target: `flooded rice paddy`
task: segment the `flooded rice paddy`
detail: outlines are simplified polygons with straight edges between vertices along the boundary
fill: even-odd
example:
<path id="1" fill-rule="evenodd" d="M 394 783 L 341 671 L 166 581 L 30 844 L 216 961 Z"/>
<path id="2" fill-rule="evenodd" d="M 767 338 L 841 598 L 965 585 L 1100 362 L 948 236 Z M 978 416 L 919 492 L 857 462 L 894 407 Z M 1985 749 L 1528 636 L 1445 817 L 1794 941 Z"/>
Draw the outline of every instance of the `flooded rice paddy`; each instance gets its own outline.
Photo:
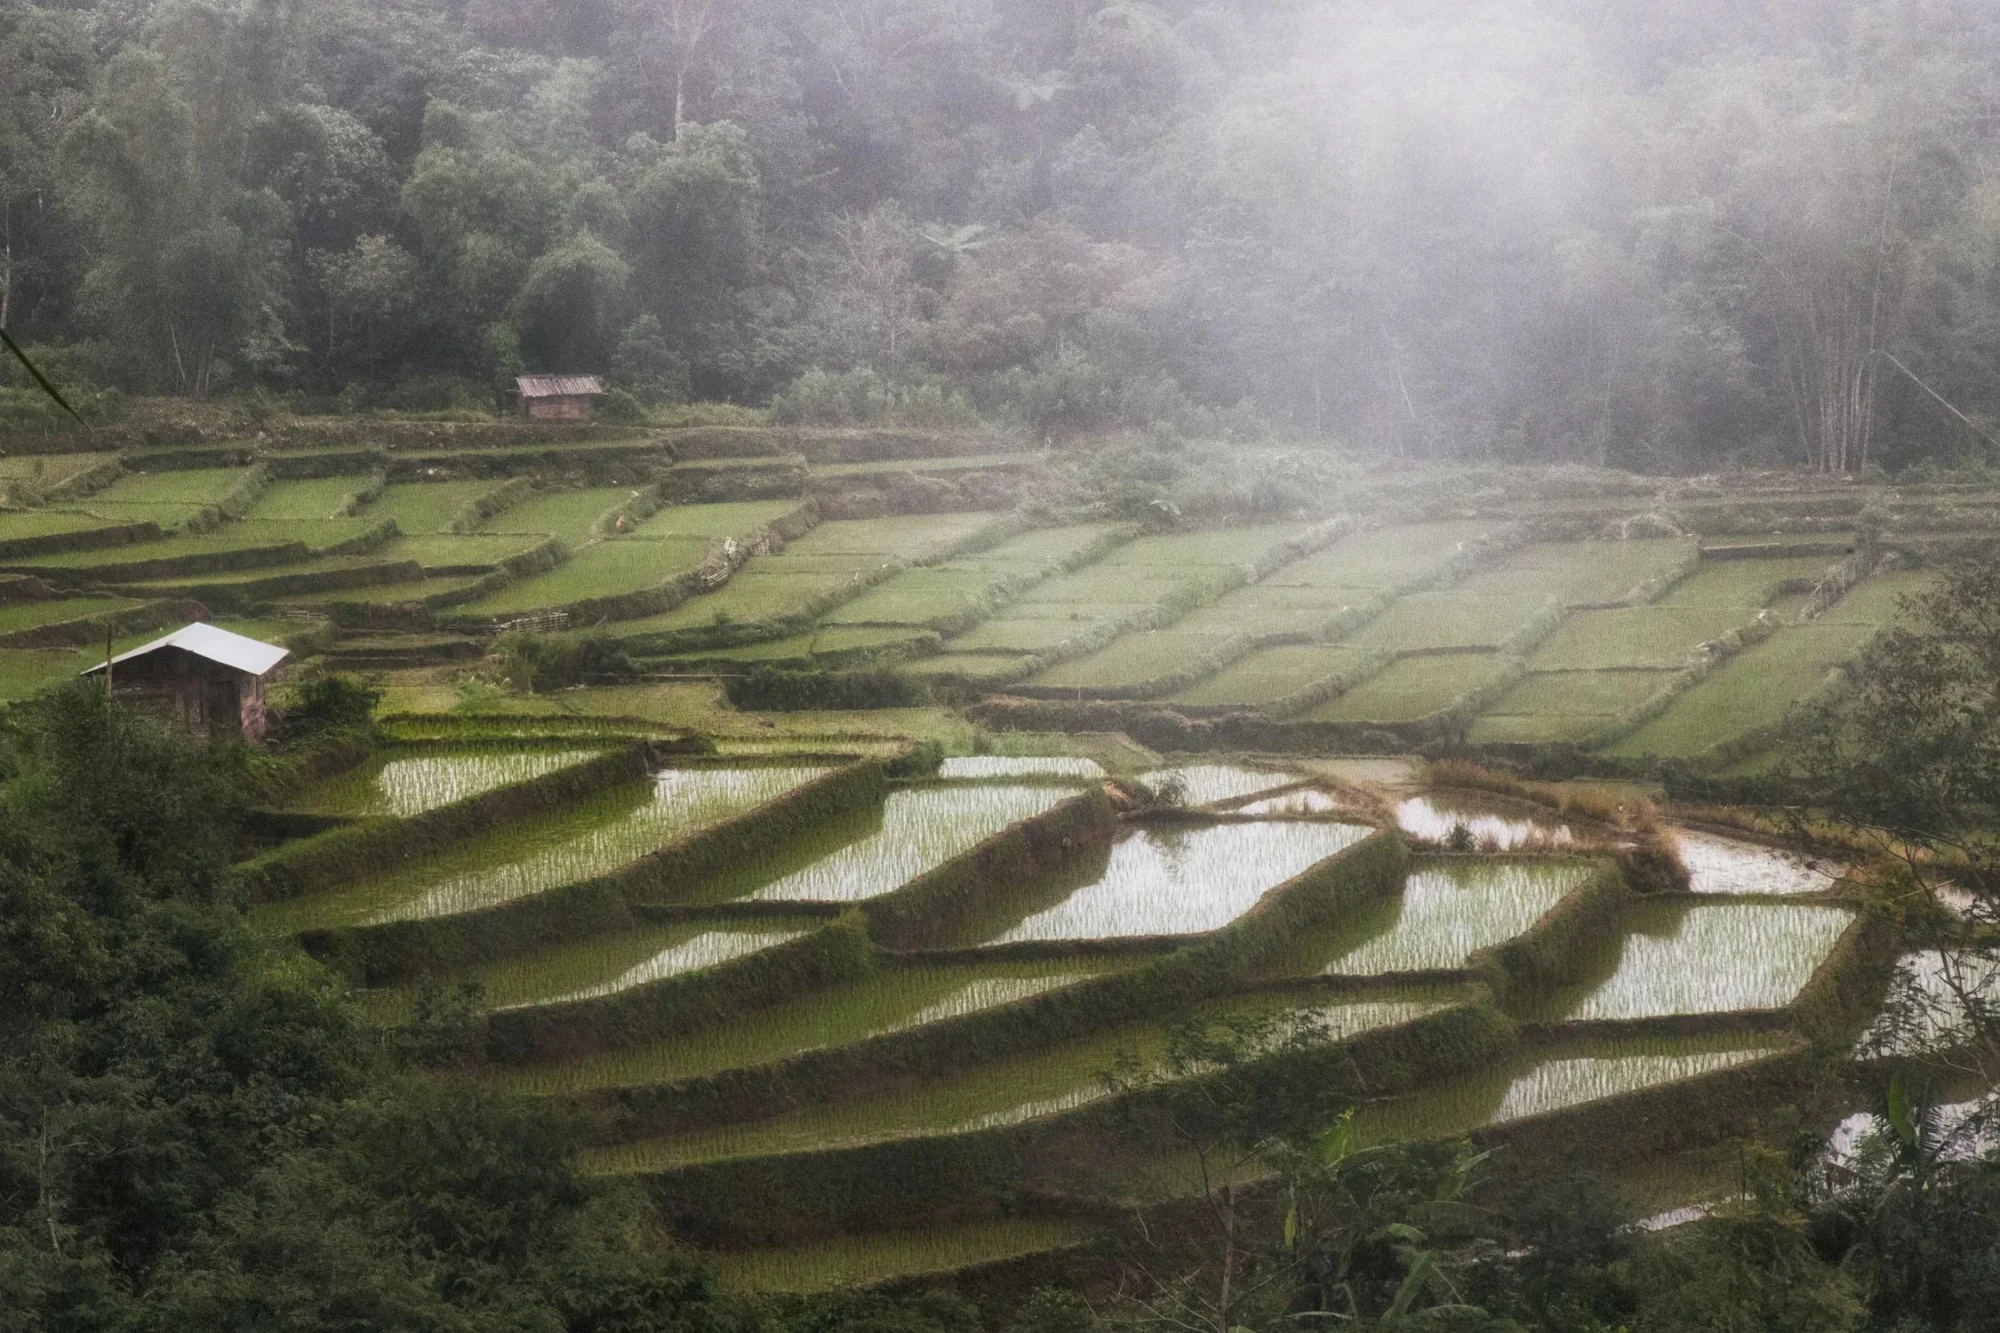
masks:
<path id="1" fill-rule="evenodd" d="M 1149 1024 L 1117 1029 L 1042 1051 L 936 1077 L 911 1090 L 806 1108 L 758 1122 L 728 1126 L 602 1151 L 587 1161 L 592 1170 L 622 1172 L 661 1170 L 705 1160 L 852 1147 L 903 1138 L 965 1133 L 1013 1125 L 1100 1102 L 1115 1093 L 1109 1070 L 1158 1071 L 1165 1057 L 1168 1037 L 1165 1025 Z M 1330 1002 L 1323 999 L 1286 1003 L 1267 996 L 1243 996 L 1205 1006 L 1198 1015 L 1217 1020 L 1246 1015 L 1288 1015 L 1313 1024 L 1328 1041 L 1415 1019 L 1440 1007 L 1428 1001 Z"/>
<path id="2" fill-rule="evenodd" d="M 1356 1140 L 1363 1145 L 1461 1135 L 1484 1126 L 1497 1125 L 1744 1064 L 1784 1049 L 1781 1040 L 1679 1038 L 1583 1044 L 1553 1052 L 1528 1053 L 1490 1069 L 1400 1097 L 1363 1105 L 1355 1115 Z"/>
<path id="3" fill-rule="evenodd" d="M 718 965 L 803 936 L 811 927 L 797 923 L 749 922 L 690 923 L 678 922 L 568 943 L 458 974 L 449 979 L 450 985 L 477 984 L 484 1006 L 497 1010 L 593 998 Z M 365 997 L 371 1018 L 379 1022 L 397 1022 L 414 1010 L 415 989 L 402 988 Z"/>
<path id="4" fill-rule="evenodd" d="M 1046 777 L 1094 780 L 1104 777 L 1104 771 L 1098 763 L 1087 758 L 1059 756 L 1025 757 L 990 756 L 967 756 L 944 759 L 937 776 L 946 779 L 992 779 Z"/>
<path id="5" fill-rule="evenodd" d="M 296 803 L 302 808 L 348 815 L 409 817 L 504 786 L 533 779 L 594 758 L 603 751 L 583 749 L 501 749 L 487 745 L 434 749 L 419 753 L 385 751 L 354 770 L 314 787 Z"/>
<path id="6" fill-rule="evenodd" d="M 1845 908 L 1802 904 L 1648 902 L 1631 910 L 1612 973 L 1583 991 L 1555 1000 L 1540 1017 L 1582 1020 L 1624 1020 L 1669 1015 L 1779 1009 L 1793 1002 L 1855 917 Z"/>
<path id="7" fill-rule="evenodd" d="M 1259 816 L 1291 815 L 1296 816 L 1322 815 L 1335 813 L 1341 808 L 1332 795 L 1322 789 L 1307 787 L 1270 797 L 1234 808 L 1236 814 Z"/>
<path id="8" fill-rule="evenodd" d="M 539 1094 L 668 1083 L 772 1062 L 805 1052 L 849 1044 L 971 1014 L 1131 969 L 1141 960 L 1062 959 L 985 962 L 947 965 L 909 964 L 732 1017 L 719 1025 L 680 1036 L 574 1061 L 512 1072 L 504 1077 L 515 1090 Z"/>
<path id="9" fill-rule="evenodd" d="M 1859 1050 L 1867 1055 L 1911 1055 L 1963 1045 L 1973 1030 L 1968 1016 L 1977 1012 L 1986 1026 L 2000 1004 L 2000 961 L 1989 955 L 1953 950 L 1927 949 L 1908 953 L 1899 960 L 1897 978 L 1883 1011 L 1860 1040 Z"/>
<path id="10" fill-rule="evenodd" d="M 918 788 L 891 792 L 875 830 L 744 895 L 754 901 L 859 901 L 885 894 L 968 850 L 1014 822 L 1043 813 L 1074 794 L 1060 785 L 1010 786 L 983 784 Z"/>
<path id="11" fill-rule="evenodd" d="M 1102 875 L 1070 892 L 1062 901 L 1035 912 L 988 940 L 992 943 L 1205 933 L 1223 927 L 1250 909 L 1269 890 L 1358 841 L 1371 830 L 1363 826 L 1326 822 L 1243 823 L 1188 826 L 1153 825 L 1127 832 L 1114 845 Z"/>
<path id="12" fill-rule="evenodd" d="M 1845 872 L 1845 867 L 1809 858 L 1798 853 L 1743 840 L 1683 829 L 1676 832 L 1681 856 L 1690 874 L 1690 887 L 1697 893 L 1772 894 L 1804 894 L 1830 891 Z"/>
<path id="13" fill-rule="evenodd" d="M 1185 805 L 1195 806 L 1244 797 L 1299 781 L 1301 776 L 1227 764 L 1188 764 L 1152 770 L 1141 774 L 1139 780 L 1150 789 L 1158 791 L 1168 784 L 1178 785 Z"/>
<path id="14" fill-rule="evenodd" d="M 341 891 L 262 907 L 253 914 L 259 926 L 280 931 L 360 925 L 439 916 L 493 906 L 609 872 L 720 821 L 749 810 L 827 772 L 819 767 L 764 766 L 665 770 L 645 784 L 624 788 L 551 817 L 499 827 L 491 836 L 421 857 Z"/>
<path id="15" fill-rule="evenodd" d="M 1436 792 L 1401 801 L 1394 812 L 1399 826 L 1411 836 L 1439 843 L 1447 842 L 1458 828 L 1463 828 L 1472 840 L 1472 846 L 1482 850 L 1508 851 L 1527 845 L 1568 845 L 1575 841 L 1574 829 L 1559 819 L 1524 813 L 1502 802 L 1463 792 Z"/>
<path id="16" fill-rule="evenodd" d="M 1408 876 L 1400 893 L 1359 909 L 1339 924 L 1303 937 L 1278 968 L 1279 975 L 1362 975 L 1463 968 L 1473 952 L 1494 946 L 1523 933 L 1567 894 L 1597 872 L 1589 863 L 1561 861 L 1467 861 L 1421 862 Z"/>

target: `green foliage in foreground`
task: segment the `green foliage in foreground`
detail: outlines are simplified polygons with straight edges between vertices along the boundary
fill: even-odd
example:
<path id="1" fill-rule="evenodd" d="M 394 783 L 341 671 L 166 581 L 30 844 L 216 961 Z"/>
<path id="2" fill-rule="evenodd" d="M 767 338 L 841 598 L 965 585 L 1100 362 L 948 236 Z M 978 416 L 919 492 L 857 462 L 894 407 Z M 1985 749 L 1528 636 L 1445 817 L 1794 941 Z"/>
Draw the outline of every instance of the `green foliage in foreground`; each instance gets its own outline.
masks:
<path id="1" fill-rule="evenodd" d="M 20 726 L 0 800 L 0 1050 L 0 1309 L 13 1330 L 161 1330 L 190 1328 L 611 1330 L 704 1327 L 709 1286 L 625 1200 L 588 1187 L 573 1169 L 567 1128 L 536 1110 L 424 1078 L 376 1053 L 348 997 L 315 965 L 269 946 L 246 925 L 229 886 L 227 816 L 245 775 L 228 751 L 200 751 L 176 732 L 109 710 L 97 691 L 83 685 L 43 698 Z"/>

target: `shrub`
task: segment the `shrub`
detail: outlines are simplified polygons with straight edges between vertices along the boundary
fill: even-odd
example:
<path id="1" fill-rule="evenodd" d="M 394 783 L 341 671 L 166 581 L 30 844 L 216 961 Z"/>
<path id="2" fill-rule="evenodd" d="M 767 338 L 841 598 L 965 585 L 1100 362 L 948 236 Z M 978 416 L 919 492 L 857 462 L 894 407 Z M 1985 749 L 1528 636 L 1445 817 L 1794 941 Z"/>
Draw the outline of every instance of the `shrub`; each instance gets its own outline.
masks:
<path id="1" fill-rule="evenodd" d="M 626 425 L 644 425 L 649 423 L 650 417 L 645 405 L 633 394 L 618 388 L 611 388 L 606 393 L 597 411 L 597 419 L 604 423 Z"/>
<path id="2" fill-rule="evenodd" d="M 829 671 L 805 671 L 765 667 L 726 682 L 725 693 L 730 702 L 738 708 L 767 711 L 842 710 L 905 707 L 929 702 L 929 694 L 923 684 L 899 673 L 885 670 Z"/>
<path id="3" fill-rule="evenodd" d="M 374 710 L 383 692 L 349 675 L 329 674 L 301 683 L 290 698 L 279 705 L 272 735 L 282 742 L 295 743 L 337 734 L 372 730 Z"/>
<path id="4" fill-rule="evenodd" d="M 502 636 L 498 643 L 502 673 L 513 688 L 529 694 L 581 684 L 607 676 L 630 676 L 635 671 L 631 660 L 617 640 L 605 632 L 578 636 L 546 636 L 522 632 Z"/>

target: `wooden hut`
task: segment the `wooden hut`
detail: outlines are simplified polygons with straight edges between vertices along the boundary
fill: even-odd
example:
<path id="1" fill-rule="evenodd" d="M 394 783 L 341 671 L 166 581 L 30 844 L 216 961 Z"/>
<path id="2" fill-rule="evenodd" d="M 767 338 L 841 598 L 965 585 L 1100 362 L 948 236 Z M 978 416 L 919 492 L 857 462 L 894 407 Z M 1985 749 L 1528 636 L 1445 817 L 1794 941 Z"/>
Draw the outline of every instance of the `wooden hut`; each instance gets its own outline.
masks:
<path id="1" fill-rule="evenodd" d="M 159 709 L 210 739 L 229 737 L 260 738 L 267 730 L 266 679 L 290 654 L 288 650 L 199 622 L 111 659 L 81 674 L 91 676 L 110 670 L 113 695 Z"/>
<path id="2" fill-rule="evenodd" d="M 517 377 L 517 392 L 521 415 L 535 420 L 589 421 L 593 416 L 597 399 L 604 397 L 605 391 L 599 379 L 593 376 L 573 375 L 530 375 Z"/>

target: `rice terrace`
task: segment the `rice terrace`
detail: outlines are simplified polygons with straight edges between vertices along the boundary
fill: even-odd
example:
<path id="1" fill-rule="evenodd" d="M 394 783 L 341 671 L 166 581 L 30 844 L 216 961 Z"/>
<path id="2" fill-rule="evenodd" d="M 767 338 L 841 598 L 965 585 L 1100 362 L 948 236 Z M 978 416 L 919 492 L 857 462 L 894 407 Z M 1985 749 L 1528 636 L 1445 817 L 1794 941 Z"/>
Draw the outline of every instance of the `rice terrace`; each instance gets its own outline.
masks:
<path id="1" fill-rule="evenodd" d="M 2000 3 L 1917 0 L 0 0 L 0 1333 L 2000 1333 Z"/>
<path id="2" fill-rule="evenodd" d="M 945 1275 L 972 1285 L 1082 1277 L 1123 1229 L 1166 1225 L 1213 1187 L 1165 1108 L 1176 1083 L 1215 1077 L 1169 1058 L 1178 1026 L 1238 1023 L 1266 1034 L 1241 1057 L 1255 1077 L 1303 1076 L 1352 1099 L 1355 1143 L 1468 1137 L 1517 1170 L 1585 1160 L 1622 1178 L 1659 1214 L 1726 1196 L 1740 1143 L 1833 1124 L 1866 1105 L 1880 1066 L 1858 1057 L 1832 1087 L 1812 1053 L 1861 1048 L 1904 944 L 1863 857 L 1722 799 L 1780 762 L 1786 723 L 1825 698 L 1955 549 L 1994 535 L 2000 492 L 1763 474 L 1678 482 L 1583 470 L 1352 471 L 1285 502 L 1120 514 L 1080 491 L 1071 463 L 1007 437 L 896 430 L 385 425 L 80 453 L 47 436 L 49 490 L 0 512 L 0 682 L 18 700 L 192 618 L 291 647 L 300 674 L 359 672 L 380 690 L 377 730 L 259 809 L 240 865 L 254 922 L 345 976 L 385 1032 L 465 996 L 474 1055 L 450 1075 L 581 1109 L 588 1171 L 630 1178 L 731 1287 L 794 1290 Z"/>

